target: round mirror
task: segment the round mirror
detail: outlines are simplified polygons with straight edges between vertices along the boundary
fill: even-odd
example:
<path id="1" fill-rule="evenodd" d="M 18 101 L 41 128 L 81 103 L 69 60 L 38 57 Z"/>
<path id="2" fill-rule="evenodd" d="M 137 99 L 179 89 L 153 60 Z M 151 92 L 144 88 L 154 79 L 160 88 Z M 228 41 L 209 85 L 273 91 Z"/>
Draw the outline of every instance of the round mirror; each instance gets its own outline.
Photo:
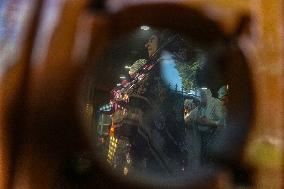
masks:
<path id="1" fill-rule="evenodd" d="M 201 175 L 204 170 L 209 171 L 215 170 L 220 164 L 211 152 L 222 147 L 221 141 L 226 129 L 230 126 L 228 118 L 228 105 L 231 87 L 225 75 L 224 53 L 226 49 L 225 41 L 212 42 L 210 46 L 203 46 L 193 39 L 184 34 L 167 29 L 156 28 L 144 25 L 112 42 L 112 43 L 100 59 L 93 64 L 85 81 L 84 100 L 84 118 L 87 127 L 91 129 L 91 137 L 94 144 L 96 157 L 105 168 L 119 177 L 128 178 L 163 184 L 168 183 L 173 179 L 179 179 L 188 182 L 189 176 Z"/>

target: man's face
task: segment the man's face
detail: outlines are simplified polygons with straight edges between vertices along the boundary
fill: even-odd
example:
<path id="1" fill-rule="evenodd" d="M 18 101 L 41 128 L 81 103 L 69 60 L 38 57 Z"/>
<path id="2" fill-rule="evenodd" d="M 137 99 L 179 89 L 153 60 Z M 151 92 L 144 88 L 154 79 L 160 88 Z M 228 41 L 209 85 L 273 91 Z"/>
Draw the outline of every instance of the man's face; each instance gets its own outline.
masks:
<path id="1" fill-rule="evenodd" d="M 158 47 L 158 40 L 157 36 L 154 35 L 153 34 L 145 45 L 146 49 L 147 47 L 149 57 L 150 57 L 157 51 Z"/>

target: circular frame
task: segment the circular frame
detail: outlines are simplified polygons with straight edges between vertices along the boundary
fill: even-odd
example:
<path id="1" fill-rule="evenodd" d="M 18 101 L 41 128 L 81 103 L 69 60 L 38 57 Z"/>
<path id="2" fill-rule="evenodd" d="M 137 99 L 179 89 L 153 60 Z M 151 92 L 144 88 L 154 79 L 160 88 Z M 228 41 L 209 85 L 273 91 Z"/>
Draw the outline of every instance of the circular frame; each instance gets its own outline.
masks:
<path id="1" fill-rule="evenodd" d="M 171 184 L 170 189 L 174 186 L 178 188 L 188 188 L 189 186 L 195 188 L 205 188 L 213 184 L 219 169 L 226 168 L 233 169 L 241 164 L 242 154 L 248 132 L 254 115 L 253 103 L 253 88 L 247 61 L 238 46 L 238 35 L 233 34 L 229 35 L 225 34 L 220 25 L 211 19 L 203 12 L 181 4 L 173 3 L 156 3 L 154 4 L 145 4 L 134 6 L 126 6 L 113 13 L 107 11 L 95 14 L 95 20 L 91 45 L 91 49 L 87 63 L 89 69 L 103 69 L 102 67 L 96 66 L 96 62 L 104 51 L 109 47 L 113 41 L 142 25 L 148 25 L 152 27 L 165 28 L 179 32 L 191 39 L 200 46 L 208 51 L 212 51 L 212 47 L 220 46 L 213 54 L 213 60 L 209 63 L 218 69 L 223 75 L 225 81 L 229 84 L 230 88 L 229 104 L 228 108 L 229 116 L 229 127 L 225 129 L 223 134 L 212 150 L 211 156 L 215 158 L 218 162 L 217 169 L 200 170 L 200 175 L 187 175 L 183 178 L 170 180 L 167 182 L 163 181 L 154 187 L 167 187 Z M 126 186 L 148 188 L 154 186 L 141 182 L 140 178 L 136 178 L 132 181 L 121 181 L 121 184 Z M 109 177 L 113 177 L 113 174 L 106 173 Z M 209 181 L 204 184 L 204 180 Z"/>

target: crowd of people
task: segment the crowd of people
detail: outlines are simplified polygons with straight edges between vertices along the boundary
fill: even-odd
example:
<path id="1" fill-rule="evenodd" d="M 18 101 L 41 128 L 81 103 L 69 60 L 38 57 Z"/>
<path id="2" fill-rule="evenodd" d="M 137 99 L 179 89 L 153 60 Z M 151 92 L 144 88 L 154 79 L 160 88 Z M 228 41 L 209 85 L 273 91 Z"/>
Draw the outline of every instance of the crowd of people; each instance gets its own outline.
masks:
<path id="1" fill-rule="evenodd" d="M 219 89 L 218 94 L 218 98 L 213 98 L 210 89 L 205 89 L 201 88 L 199 91 L 200 93 L 200 97 L 199 101 L 195 102 L 189 99 L 185 100 L 185 113 L 186 139 L 188 146 L 188 155 L 187 160 L 189 161 L 188 166 L 192 167 L 201 166 L 205 164 L 214 163 L 214 160 L 210 159 L 210 146 L 227 125 L 227 110 L 228 94 L 228 90 L 227 86 L 224 86 Z"/>
<path id="2" fill-rule="evenodd" d="M 210 158 L 209 153 L 210 145 L 227 124 L 227 113 L 226 108 L 228 100 L 228 86 L 222 86 L 218 92 L 218 98 L 213 97 L 210 89 L 204 88 L 197 89 L 199 95 L 194 98 L 185 99 L 185 96 L 170 88 L 161 75 L 161 62 L 163 50 L 166 46 L 157 35 L 153 35 L 148 41 L 145 46 L 148 51 L 149 59 L 140 59 L 131 66 L 129 73 L 130 77 L 130 81 L 123 81 L 121 86 L 115 88 L 112 92 L 114 97 L 111 101 L 115 110 L 113 114 L 113 123 L 117 129 L 118 137 L 122 137 L 127 138 L 128 146 L 127 160 L 131 159 L 131 166 L 128 166 L 130 172 L 134 174 L 150 174 L 160 176 L 177 176 L 182 175 L 185 171 L 195 167 L 206 165 L 214 162 Z M 178 55 L 176 51 L 170 53 Z M 169 43 L 170 39 L 165 41 Z"/>

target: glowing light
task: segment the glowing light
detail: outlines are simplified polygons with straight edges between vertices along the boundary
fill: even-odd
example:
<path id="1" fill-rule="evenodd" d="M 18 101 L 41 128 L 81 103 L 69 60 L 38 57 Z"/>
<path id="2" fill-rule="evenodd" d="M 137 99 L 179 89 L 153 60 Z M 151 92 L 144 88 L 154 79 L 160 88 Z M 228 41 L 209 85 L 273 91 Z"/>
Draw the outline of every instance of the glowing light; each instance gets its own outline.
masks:
<path id="1" fill-rule="evenodd" d="M 128 69 L 132 68 L 130 67 L 132 66 L 126 66 L 123 68 Z"/>
<path id="2" fill-rule="evenodd" d="M 145 30 L 146 31 L 150 29 L 150 27 L 145 25 L 144 25 L 140 27 L 141 30 Z"/>
<path id="3" fill-rule="evenodd" d="M 127 175 L 128 173 L 128 168 L 126 167 L 124 167 L 124 175 Z"/>
<path id="4" fill-rule="evenodd" d="M 207 88 L 208 87 L 203 87 L 200 89 L 206 90 Z"/>
<path id="5" fill-rule="evenodd" d="M 114 128 L 113 127 L 109 130 L 113 133 L 114 132 Z M 112 140 L 112 139 L 111 138 L 111 140 Z"/>
<path id="6" fill-rule="evenodd" d="M 120 79 L 126 79 L 126 77 L 124 76 L 120 76 Z"/>
<path id="7" fill-rule="evenodd" d="M 125 94 L 123 98 L 125 100 L 127 100 L 129 98 L 127 94 Z"/>
<path id="8" fill-rule="evenodd" d="M 177 69 L 176 68 L 176 64 L 172 54 L 171 54 L 167 52 L 163 52 L 162 56 L 161 57 L 161 69 L 162 79 L 167 83 L 171 90 L 176 90 L 181 91 L 182 89 L 182 81 L 179 73 Z"/>

